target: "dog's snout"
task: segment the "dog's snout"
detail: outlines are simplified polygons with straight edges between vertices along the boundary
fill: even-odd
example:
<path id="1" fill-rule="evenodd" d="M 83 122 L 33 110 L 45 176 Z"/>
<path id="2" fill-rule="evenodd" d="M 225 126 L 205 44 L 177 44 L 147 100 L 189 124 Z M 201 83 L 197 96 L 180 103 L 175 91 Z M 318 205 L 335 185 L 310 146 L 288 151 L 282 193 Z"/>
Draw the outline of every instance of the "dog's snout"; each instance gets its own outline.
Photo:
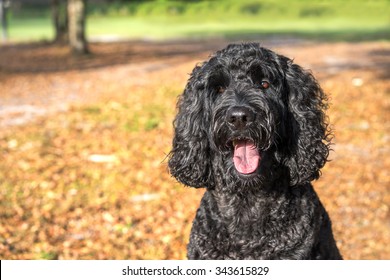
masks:
<path id="1" fill-rule="evenodd" d="M 229 110 L 228 110 L 226 119 L 229 125 L 233 126 L 235 129 L 239 130 L 243 129 L 248 125 L 254 121 L 255 116 L 253 112 L 248 108 L 244 107 L 234 107 Z"/>

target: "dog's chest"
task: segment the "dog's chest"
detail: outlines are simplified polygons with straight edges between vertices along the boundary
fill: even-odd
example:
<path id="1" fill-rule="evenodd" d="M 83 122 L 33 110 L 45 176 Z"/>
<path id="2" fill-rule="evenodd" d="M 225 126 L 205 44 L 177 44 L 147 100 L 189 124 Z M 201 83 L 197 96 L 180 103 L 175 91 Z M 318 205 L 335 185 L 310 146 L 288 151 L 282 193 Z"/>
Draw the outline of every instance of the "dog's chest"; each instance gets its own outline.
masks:
<path id="1" fill-rule="evenodd" d="M 296 201 L 278 200 L 273 200 L 268 198 L 264 200 L 259 199 L 254 201 L 242 200 L 225 201 L 219 205 L 215 203 L 208 204 L 202 209 L 207 211 L 195 219 L 195 223 L 203 226 L 195 226 L 193 234 L 200 238 L 198 246 L 203 246 L 221 258 L 228 259 L 253 259 L 291 258 L 293 252 L 300 256 L 309 254 L 310 250 L 314 242 L 314 235 L 316 224 L 314 218 L 313 207 L 302 202 L 298 206 Z M 302 207 L 309 208 L 302 212 Z"/>

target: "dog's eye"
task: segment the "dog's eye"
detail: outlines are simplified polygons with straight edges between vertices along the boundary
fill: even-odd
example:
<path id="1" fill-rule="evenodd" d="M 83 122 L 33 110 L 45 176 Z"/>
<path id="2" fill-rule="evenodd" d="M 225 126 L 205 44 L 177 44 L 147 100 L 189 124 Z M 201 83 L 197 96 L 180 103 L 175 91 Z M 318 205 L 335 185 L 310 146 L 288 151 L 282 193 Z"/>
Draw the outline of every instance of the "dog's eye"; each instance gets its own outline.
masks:
<path id="1" fill-rule="evenodd" d="M 262 82 L 261 80 L 260 86 L 261 84 L 261 88 L 266 89 L 268 89 L 270 85 L 271 84 L 267 81 L 263 80 Z"/>
<path id="2" fill-rule="evenodd" d="M 217 93 L 221 94 L 225 92 L 226 88 L 222 86 L 218 86 L 217 89 Z"/>

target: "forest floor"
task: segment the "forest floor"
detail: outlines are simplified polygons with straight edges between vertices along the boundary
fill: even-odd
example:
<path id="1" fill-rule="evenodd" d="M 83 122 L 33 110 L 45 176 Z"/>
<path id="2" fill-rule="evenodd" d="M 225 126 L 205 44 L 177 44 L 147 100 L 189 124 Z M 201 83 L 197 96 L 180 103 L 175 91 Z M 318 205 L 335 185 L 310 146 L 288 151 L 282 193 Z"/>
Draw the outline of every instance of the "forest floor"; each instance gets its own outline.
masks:
<path id="1" fill-rule="evenodd" d="M 0 48 L 0 259 L 184 259 L 192 221 L 204 190 L 185 188 L 169 176 L 166 157 L 170 150 L 172 138 L 172 123 L 176 110 L 175 105 L 194 66 L 208 57 L 210 53 L 226 45 L 227 40 L 210 40 L 157 42 L 132 41 L 89 45 L 93 54 L 83 57 L 73 57 L 65 46 L 45 44 L 9 45 Z M 329 117 L 335 135 L 332 153 L 320 179 L 314 182 L 314 186 L 332 219 L 335 238 L 345 259 L 390 259 L 390 42 L 335 43 L 274 39 L 264 41 L 263 45 L 294 59 L 296 63 L 312 70 L 330 99 Z"/>

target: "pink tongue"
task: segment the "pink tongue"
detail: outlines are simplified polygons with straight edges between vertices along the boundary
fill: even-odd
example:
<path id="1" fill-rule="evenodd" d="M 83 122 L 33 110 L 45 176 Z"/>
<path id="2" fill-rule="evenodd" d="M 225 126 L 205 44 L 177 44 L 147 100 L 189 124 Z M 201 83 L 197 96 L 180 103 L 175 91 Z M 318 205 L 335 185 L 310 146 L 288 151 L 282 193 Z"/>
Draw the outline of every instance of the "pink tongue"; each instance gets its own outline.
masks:
<path id="1" fill-rule="evenodd" d="M 249 174 L 254 172 L 257 168 L 259 163 L 260 157 L 258 152 L 253 142 L 249 140 L 238 140 L 235 144 L 234 151 L 234 155 L 233 159 L 235 167 L 237 171 L 243 174 Z"/>

